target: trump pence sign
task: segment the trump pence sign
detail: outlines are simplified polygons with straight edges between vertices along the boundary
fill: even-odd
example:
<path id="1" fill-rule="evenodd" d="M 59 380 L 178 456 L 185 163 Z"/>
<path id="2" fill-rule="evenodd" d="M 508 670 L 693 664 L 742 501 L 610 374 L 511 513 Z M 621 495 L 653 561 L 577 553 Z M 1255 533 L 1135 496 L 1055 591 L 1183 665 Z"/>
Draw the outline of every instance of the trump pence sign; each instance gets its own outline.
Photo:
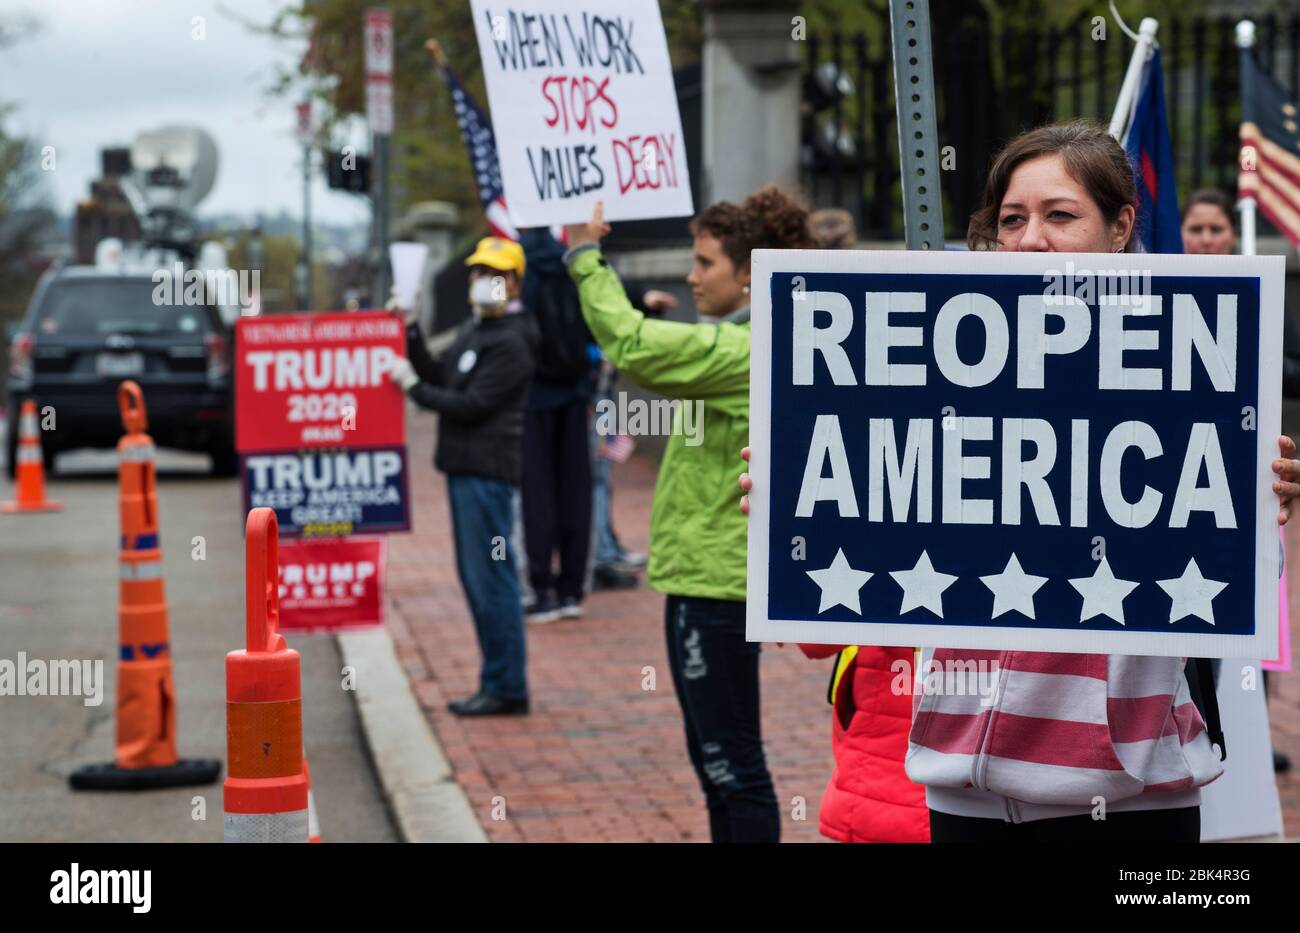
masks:
<path id="1" fill-rule="evenodd" d="M 587 221 L 597 201 L 602 201 L 608 221 L 683 216 L 693 214 L 686 152 L 665 35 L 657 0 L 471 0 L 509 216 L 517 228 Z"/>
<path id="2" fill-rule="evenodd" d="M 1277 651 L 1278 507 L 1271 485 L 1279 431 L 1283 258 L 1277 257 L 885 252 L 755 251 L 752 323 L 751 422 L 753 491 L 749 534 L 748 637 L 753 640 L 1206 657 L 1273 657 Z"/>

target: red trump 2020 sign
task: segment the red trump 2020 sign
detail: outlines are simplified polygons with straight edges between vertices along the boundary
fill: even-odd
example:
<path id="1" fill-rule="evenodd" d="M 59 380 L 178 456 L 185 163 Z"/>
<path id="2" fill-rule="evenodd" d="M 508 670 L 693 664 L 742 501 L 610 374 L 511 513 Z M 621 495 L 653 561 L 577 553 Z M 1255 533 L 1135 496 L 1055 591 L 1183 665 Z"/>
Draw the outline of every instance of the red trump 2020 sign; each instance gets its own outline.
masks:
<path id="1" fill-rule="evenodd" d="M 386 378 L 393 361 L 405 353 L 404 327 L 397 316 L 383 311 L 241 318 L 236 327 L 237 382 L 236 387 L 236 446 L 241 453 L 336 447 L 395 447 L 405 444 L 403 393 Z"/>

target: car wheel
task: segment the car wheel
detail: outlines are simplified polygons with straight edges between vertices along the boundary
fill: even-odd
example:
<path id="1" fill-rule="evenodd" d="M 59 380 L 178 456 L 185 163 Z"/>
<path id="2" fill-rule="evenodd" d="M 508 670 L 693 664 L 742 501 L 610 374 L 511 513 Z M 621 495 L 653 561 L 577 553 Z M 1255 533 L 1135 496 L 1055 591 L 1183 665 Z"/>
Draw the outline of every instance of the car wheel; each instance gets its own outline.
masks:
<path id="1" fill-rule="evenodd" d="M 220 445 L 210 449 L 209 452 L 212 462 L 211 472 L 214 477 L 233 477 L 239 475 L 239 457 L 232 446 Z"/>
<path id="2" fill-rule="evenodd" d="M 14 481 L 16 474 L 17 419 L 10 418 L 7 422 L 6 451 L 6 470 L 9 480 Z"/>
<path id="3" fill-rule="evenodd" d="M 48 441 L 42 435 L 41 446 L 42 461 L 45 474 L 48 478 L 56 474 L 56 460 L 58 452 L 58 448 Z"/>

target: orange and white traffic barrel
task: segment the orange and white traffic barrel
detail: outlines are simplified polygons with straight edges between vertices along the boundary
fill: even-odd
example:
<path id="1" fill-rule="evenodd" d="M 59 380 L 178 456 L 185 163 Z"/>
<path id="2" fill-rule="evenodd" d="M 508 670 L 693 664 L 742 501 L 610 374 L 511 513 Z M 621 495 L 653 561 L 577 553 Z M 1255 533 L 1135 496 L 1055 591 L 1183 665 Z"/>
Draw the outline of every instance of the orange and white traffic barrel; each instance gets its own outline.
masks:
<path id="1" fill-rule="evenodd" d="M 312 785 L 308 760 L 304 754 L 303 764 L 308 783 L 308 843 L 321 843 L 321 838 L 317 810 Z"/>
<path id="2" fill-rule="evenodd" d="M 273 509 L 257 507 L 249 513 L 246 526 L 246 648 L 228 653 L 226 661 L 228 760 L 224 792 L 224 837 L 226 842 L 307 842 L 309 834 L 308 778 L 304 771 L 300 655 L 288 647 L 278 629 L 278 527 Z"/>

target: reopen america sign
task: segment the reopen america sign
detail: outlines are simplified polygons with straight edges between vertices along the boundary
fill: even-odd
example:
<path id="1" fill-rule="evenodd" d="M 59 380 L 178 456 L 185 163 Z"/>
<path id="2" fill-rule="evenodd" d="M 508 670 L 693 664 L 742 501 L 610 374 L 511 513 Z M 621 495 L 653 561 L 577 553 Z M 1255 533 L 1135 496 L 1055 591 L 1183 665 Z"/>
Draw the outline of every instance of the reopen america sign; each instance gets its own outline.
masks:
<path id="1" fill-rule="evenodd" d="M 766 250 L 753 253 L 752 362 L 748 637 L 753 640 L 1215 657 L 1272 657 L 1277 653 L 1278 505 L 1271 488 L 1280 422 L 1283 257 Z"/>

